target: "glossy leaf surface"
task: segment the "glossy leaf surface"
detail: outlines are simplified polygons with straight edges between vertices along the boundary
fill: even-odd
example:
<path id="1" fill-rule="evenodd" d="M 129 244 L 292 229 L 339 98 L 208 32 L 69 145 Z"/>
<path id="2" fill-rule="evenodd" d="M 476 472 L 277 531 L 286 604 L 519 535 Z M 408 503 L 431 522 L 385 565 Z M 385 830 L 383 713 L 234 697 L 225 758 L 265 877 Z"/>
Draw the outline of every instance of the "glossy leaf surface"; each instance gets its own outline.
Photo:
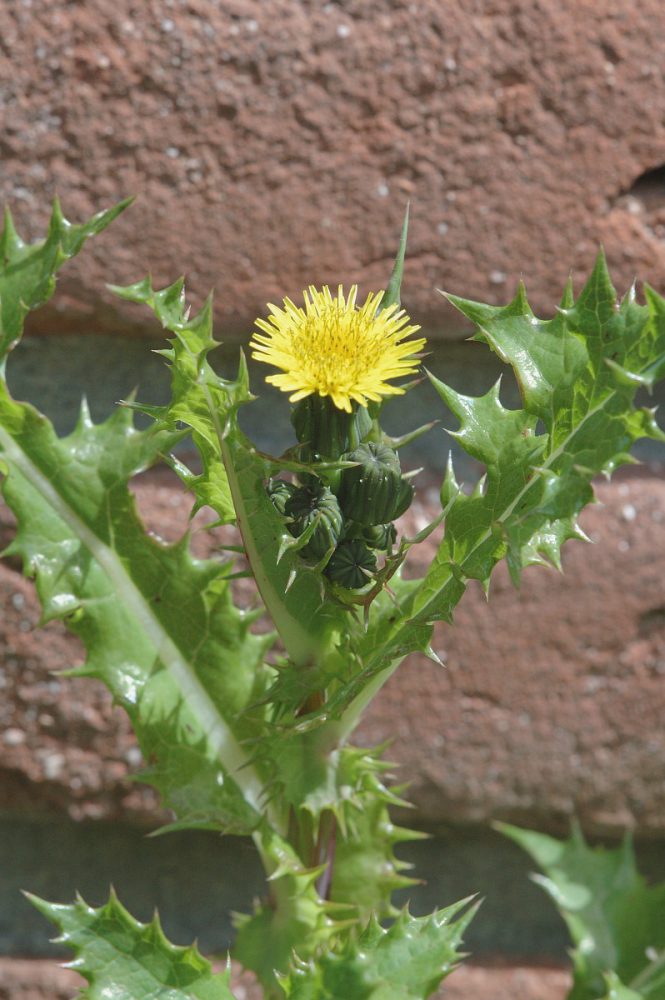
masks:
<path id="1" fill-rule="evenodd" d="M 91 907 L 80 897 L 71 905 L 54 904 L 29 896 L 36 907 L 61 930 L 57 940 L 73 950 L 76 958 L 67 965 L 86 979 L 89 985 L 79 995 L 90 1000 L 107 1000 L 125 998 L 135 1000 L 235 1000 L 230 988 L 228 972 L 214 973 L 209 962 L 202 957 L 195 946 L 183 947 L 174 946 L 166 939 L 157 916 L 147 925 L 135 920 L 112 893 L 107 903 L 98 908 Z"/>

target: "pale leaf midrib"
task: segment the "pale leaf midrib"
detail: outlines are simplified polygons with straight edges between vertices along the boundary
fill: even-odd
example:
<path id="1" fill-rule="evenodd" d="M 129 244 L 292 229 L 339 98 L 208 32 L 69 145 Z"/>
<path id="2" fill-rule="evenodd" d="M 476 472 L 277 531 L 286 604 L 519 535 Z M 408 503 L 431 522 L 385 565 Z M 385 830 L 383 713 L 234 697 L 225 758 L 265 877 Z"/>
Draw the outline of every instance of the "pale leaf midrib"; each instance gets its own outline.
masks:
<path id="1" fill-rule="evenodd" d="M 153 644 L 157 656 L 171 676 L 188 707 L 199 721 L 209 743 L 225 770 L 240 789 L 246 801 L 257 813 L 261 813 L 263 786 L 228 725 L 193 670 L 150 607 L 115 552 L 103 542 L 98 537 L 72 509 L 50 481 L 17 444 L 4 428 L 0 427 L 0 442 L 6 455 L 31 485 L 40 493 L 56 514 L 81 541 L 104 571 L 119 597 Z"/>

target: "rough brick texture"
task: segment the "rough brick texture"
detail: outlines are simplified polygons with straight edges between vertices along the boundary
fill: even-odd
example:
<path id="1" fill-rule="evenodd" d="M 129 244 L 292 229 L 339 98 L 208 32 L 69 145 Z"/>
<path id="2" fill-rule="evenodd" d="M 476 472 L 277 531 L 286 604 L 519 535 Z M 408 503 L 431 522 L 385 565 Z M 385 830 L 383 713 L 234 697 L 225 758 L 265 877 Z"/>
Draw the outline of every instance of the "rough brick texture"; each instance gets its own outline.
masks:
<path id="1" fill-rule="evenodd" d="M 43 233 L 47 198 L 58 192 L 70 217 L 77 219 L 130 193 L 139 195 L 135 207 L 63 275 L 59 305 L 33 318 L 31 328 L 45 330 L 77 320 L 87 328 L 117 327 L 103 283 L 135 281 L 150 268 L 159 283 L 186 273 L 196 301 L 214 285 L 226 331 L 245 330 L 268 301 L 318 282 L 359 281 L 364 289 L 385 284 L 407 198 L 413 205 L 405 304 L 420 318 L 442 328 L 451 317 L 434 290 L 438 286 L 474 298 L 502 300 L 523 272 L 536 307 L 551 309 L 570 270 L 578 277 L 587 273 L 600 241 L 622 288 L 637 276 L 665 286 L 665 182 L 662 171 L 635 186 L 637 179 L 665 162 L 665 6 L 658 0 L 540 0 L 420 0 L 349 0 L 343 4 L 285 0 L 177 0 L 54 2 L 0 0 L 0 113 L 2 117 L 0 199 L 12 202 L 20 225 L 33 236 Z"/>

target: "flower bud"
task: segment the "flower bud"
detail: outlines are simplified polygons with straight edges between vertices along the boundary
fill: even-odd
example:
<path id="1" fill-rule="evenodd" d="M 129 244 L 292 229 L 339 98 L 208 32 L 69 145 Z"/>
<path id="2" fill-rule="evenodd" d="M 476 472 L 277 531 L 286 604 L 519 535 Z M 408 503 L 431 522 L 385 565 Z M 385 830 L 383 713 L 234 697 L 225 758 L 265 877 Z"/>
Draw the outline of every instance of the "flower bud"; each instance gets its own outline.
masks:
<path id="1" fill-rule="evenodd" d="M 287 481 L 278 479 L 272 480 L 271 478 L 266 487 L 266 491 L 278 513 L 285 517 L 285 505 L 297 490 L 297 487 Z"/>
<path id="2" fill-rule="evenodd" d="M 360 539 L 353 539 L 341 543 L 334 552 L 325 570 L 326 574 L 330 580 L 348 589 L 360 589 L 371 581 L 371 576 L 375 573 L 377 564 L 375 556 Z"/>
<path id="3" fill-rule="evenodd" d="M 288 527 L 292 535 L 299 537 L 316 520 L 316 524 L 312 536 L 299 552 L 303 557 L 317 561 L 321 560 L 331 548 L 337 544 L 343 527 L 343 519 L 337 500 L 328 487 L 319 482 L 296 489 L 286 502 L 284 510 L 285 515 L 292 520 Z"/>
<path id="4" fill-rule="evenodd" d="M 361 537 L 369 548 L 383 551 L 388 551 L 396 541 L 397 533 L 393 523 L 375 525 L 363 528 Z"/>
<path id="5" fill-rule="evenodd" d="M 413 497 L 413 487 L 402 477 L 398 454 L 386 445 L 370 442 L 360 446 L 343 457 L 347 460 L 357 463 L 354 467 L 345 469 L 341 472 L 338 499 L 344 516 L 353 520 L 364 526 L 383 525 L 392 521 L 403 513 L 409 506 Z"/>

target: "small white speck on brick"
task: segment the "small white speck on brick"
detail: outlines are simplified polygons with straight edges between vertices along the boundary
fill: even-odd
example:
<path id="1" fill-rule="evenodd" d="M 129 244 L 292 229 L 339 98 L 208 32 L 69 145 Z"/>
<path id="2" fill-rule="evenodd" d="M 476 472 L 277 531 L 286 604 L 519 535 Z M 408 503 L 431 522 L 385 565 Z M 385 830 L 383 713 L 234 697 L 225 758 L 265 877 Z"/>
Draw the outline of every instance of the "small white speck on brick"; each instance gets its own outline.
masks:
<path id="1" fill-rule="evenodd" d="M 55 752 L 45 756 L 43 761 L 44 773 L 47 780 L 54 780 L 60 776 L 65 766 L 65 755 Z"/>
<path id="2" fill-rule="evenodd" d="M 507 276 L 505 272 L 498 270 L 492 270 L 489 275 L 489 280 L 491 284 L 497 285 L 505 283 L 507 279 Z"/>
<path id="3" fill-rule="evenodd" d="M 338 37 L 343 39 L 349 37 L 351 29 L 348 25 L 344 24 L 339 24 L 336 29 L 336 33 Z"/>
<path id="4" fill-rule="evenodd" d="M 175 28 L 175 22 L 170 18 L 164 18 L 161 22 L 161 29 L 166 33 L 171 33 Z"/>
<path id="5" fill-rule="evenodd" d="M 437 230 L 440 235 L 445 235 L 448 231 L 449 227 L 446 222 L 440 222 L 437 226 Z"/>
<path id="6" fill-rule="evenodd" d="M 25 733 L 21 730 L 17 728 L 8 728 L 4 733 L 2 739 L 6 746 L 18 746 L 24 743 L 26 738 Z"/>
<path id="7" fill-rule="evenodd" d="M 635 521 L 637 514 L 637 510 L 633 504 L 625 504 L 622 508 L 621 515 L 625 521 L 630 522 Z"/>
<path id="8" fill-rule="evenodd" d="M 378 184 L 376 188 L 376 192 L 379 197 L 387 197 L 389 194 L 389 189 L 388 185 L 384 182 Z"/>
<path id="9" fill-rule="evenodd" d="M 137 767 L 141 765 L 143 761 L 143 757 L 139 748 L 135 746 L 131 746 L 126 751 L 124 755 L 126 761 L 130 767 Z"/>

